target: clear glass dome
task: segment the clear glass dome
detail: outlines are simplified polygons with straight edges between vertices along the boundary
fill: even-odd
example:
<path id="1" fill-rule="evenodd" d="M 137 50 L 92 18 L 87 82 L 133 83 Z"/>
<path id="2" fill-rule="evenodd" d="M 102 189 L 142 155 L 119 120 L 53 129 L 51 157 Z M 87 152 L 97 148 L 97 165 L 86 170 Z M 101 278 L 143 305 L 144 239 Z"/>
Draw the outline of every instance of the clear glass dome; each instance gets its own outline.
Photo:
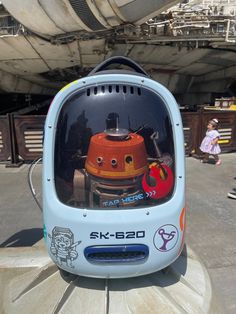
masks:
<path id="1" fill-rule="evenodd" d="M 166 202 L 172 196 L 174 185 L 174 176 L 175 162 L 172 125 L 167 108 L 161 96 L 147 88 L 127 84 L 111 85 L 102 84 L 82 89 L 77 91 L 66 100 L 62 107 L 57 123 L 55 147 L 55 183 L 58 199 L 69 206 L 92 209 L 122 209 L 152 206 Z"/>

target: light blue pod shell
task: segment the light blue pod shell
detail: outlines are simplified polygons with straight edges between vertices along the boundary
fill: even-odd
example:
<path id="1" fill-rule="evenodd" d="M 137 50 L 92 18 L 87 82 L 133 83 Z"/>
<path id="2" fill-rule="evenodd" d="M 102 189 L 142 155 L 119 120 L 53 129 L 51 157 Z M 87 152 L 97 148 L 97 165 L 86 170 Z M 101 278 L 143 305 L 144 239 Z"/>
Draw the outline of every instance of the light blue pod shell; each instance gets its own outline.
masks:
<path id="1" fill-rule="evenodd" d="M 171 93 L 162 85 L 148 78 L 129 74 L 105 74 L 103 75 L 96 75 L 77 80 L 63 88 L 55 97 L 50 107 L 45 124 L 44 149 L 43 156 L 43 212 L 45 228 L 45 238 L 48 252 L 54 262 L 61 268 L 71 273 L 85 276 L 103 278 L 117 278 L 138 276 L 154 272 L 164 268 L 173 262 L 179 255 L 183 245 L 184 229 L 181 225 L 181 212 L 185 205 L 185 167 L 183 130 L 181 117 L 177 103 Z M 58 199 L 55 187 L 54 168 L 54 150 L 57 121 L 61 109 L 66 100 L 78 90 L 99 84 L 108 84 L 132 84 L 145 87 L 159 95 L 165 104 L 170 116 L 173 132 L 175 163 L 175 184 L 172 196 L 167 202 L 154 206 L 121 210 L 117 209 L 86 209 L 72 207 L 64 204 Z M 90 263 L 85 256 L 85 249 L 92 246 L 117 245 L 125 245 L 140 244 L 148 247 L 148 255 L 146 259 L 130 263 Z M 68 249 L 59 251 L 55 249 L 55 234 L 64 237 L 68 240 Z M 174 235 L 173 239 L 164 245 L 163 232 Z"/>

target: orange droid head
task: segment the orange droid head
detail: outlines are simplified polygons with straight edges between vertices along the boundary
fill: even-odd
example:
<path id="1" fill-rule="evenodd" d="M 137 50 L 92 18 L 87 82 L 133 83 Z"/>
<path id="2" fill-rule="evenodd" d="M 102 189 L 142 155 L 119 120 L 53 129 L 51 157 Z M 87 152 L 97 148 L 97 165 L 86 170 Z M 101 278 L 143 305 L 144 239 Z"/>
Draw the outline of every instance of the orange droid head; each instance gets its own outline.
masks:
<path id="1" fill-rule="evenodd" d="M 147 154 L 143 137 L 134 133 L 130 133 L 126 130 L 115 129 L 111 129 L 101 133 L 97 134 L 91 137 L 90 145 L 89 146 L 87 159 L 85 165 L 86 170 L 91 174 L 95 176 L 107 179 L 129 179 L 143 174 L 147 169 Z"/>

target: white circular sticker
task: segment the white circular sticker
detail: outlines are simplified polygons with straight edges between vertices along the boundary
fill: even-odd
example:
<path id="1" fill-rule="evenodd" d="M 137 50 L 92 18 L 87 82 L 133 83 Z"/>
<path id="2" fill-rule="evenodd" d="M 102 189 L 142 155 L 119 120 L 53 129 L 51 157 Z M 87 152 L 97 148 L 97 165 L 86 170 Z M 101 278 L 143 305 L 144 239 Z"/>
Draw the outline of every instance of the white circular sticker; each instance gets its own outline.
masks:
<path id="1" fill-rule="evenodd" d="M 166 225 L 161 226 L 156 232 L 153 239 L 156 249 L 162 252 L 166 252 L 172 250 L 175 246 L 178 240 L 179 235 L 178 230 L 175 226 L 170 224 L 166 224 Z"/>

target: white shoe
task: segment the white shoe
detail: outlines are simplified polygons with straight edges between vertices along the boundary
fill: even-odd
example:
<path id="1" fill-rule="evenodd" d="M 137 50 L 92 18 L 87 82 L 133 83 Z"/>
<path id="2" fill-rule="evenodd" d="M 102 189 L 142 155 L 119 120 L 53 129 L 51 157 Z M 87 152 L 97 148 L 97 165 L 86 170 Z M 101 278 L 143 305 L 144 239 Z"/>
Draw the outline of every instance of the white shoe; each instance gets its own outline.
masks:
<path id="1" fill-rule="evenodd" d="M 229 192 L 227 195 L 229 198 L 236 199 L 236 192 Z"/>

